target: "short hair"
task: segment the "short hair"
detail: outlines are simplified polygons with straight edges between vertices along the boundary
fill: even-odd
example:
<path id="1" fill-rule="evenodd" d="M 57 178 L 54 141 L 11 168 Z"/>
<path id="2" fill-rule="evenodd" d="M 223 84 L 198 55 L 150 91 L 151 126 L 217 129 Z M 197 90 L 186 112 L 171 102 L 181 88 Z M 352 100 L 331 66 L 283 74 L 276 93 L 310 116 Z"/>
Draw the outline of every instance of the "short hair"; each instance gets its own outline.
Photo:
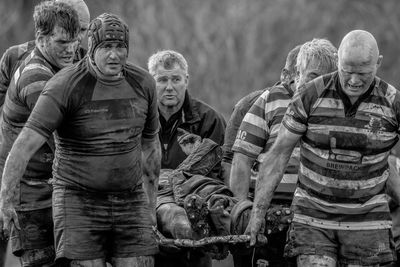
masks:
<path id="1" fill-rule="evenodd" d="M 77 12 L 69 5 L 61 2 L 49 1 L 44 1 L 35 6 L 33 17 L 35 25 L 35 29 L 36 33 L 41 35 L 48 36 L 53 32 L 56 25 L 64 29 L 71 38 L 76 38 L 80 30 L 80 26 L 79 19 Z"/>
<path id="2" fill-rule="evenodd" d="M 296 67 L 297 61 L 297 57 L 300 49 L 302 45 L 298 45 L 291 50 L 290 50 L 286 58 L 285 66 L 282 70 L 281 75 L 281 82 L 284 83 L 290 84 L 294 80 L 296 73 L 297 68 Z"/>
<path id="3" fill-rule="evenodd" d="M 176 63 L 187 75 L 188 73 L 188 65 L 186 60 L 183 56 L 183 55 L 175 51 L 171 50 L 161 50 L 163 51 L 159 51 L 151 56 L 148 61 L 148 69 L 151 75 L 154 75 L 158 66 L 162 65 L 165 69 L 172 69 Z"/>
<path id="4" fill-rule="evenodd" d="M 316 38 L 303 44 L 300 49 L 297 59 L 297 70 L 305 69 L 312 60 L 316 59 L 320 62 L 319 65 L 320 68 L 326 68 L 328 72 L 332 72 L 337 70 L 338 59 L 337 50 L 329 40 L 325 39 L 318 39 Z"/>
<path id="5" fill-rule="evenodd" d="M 90 12 L 87 5 L 84 0 L 56 0 L 56 2 L 61 2 L 70 5 L 77 13 L 80 21 L 84 20 L 86 23 L 86 19 L 87 19 L 87 23 L 90 23 Z"/>

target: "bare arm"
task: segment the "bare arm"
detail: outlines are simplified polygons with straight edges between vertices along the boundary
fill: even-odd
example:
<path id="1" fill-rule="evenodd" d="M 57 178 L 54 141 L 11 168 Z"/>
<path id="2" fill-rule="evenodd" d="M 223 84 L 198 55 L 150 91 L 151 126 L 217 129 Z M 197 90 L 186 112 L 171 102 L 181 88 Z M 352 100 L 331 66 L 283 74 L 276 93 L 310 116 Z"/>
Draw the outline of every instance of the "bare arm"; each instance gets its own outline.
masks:
<path id="1" fill-rule="evenodd" d="M 397 163 L 399 161 L 395 158 L 397 157 L 389 156 L 389 176 L 386 183 L 386 191 L 389 196 L 397 203 L 400 204 L 400 171 L 399 167 Z"/>
<path id="2" fill-rule="evenodd" d="M 156 217 L 155 213 L 159 174 L 160 174 L 161 160 L 161 149 L 159 140 L 157 135 L 154 139 L 146 139 L 142 138 L 142 157 L 143 179 L 143 183 L 144 189 L 149 201 L 149 205 L 152 212 L 153 223 L 156 224 Z"/>
<path id="3" fill-rule="evenodd" d="M 230 178 L 230 187 L 235 197 L 237 197 L 241 200 L 247 199 L 250 184 L 251 170 L 255 160 L 252 158 L 244 154 L 239 152 L 235 152 L 233 157 L 231 173 Z"/>
<path id="4" fill-rule="evenodd" d="M 3 216 L 4 223 L 3 228 L 6 235 L 9 233 L 12 221 L 13 221 L 19 229 L 19 226 L 15 211 L 15 207 L 17 200 L 18 193 L 17 192 L 18 185 L 30 159 L 33 155 L 45 142 L 46 138 L 35 131 L 31 129 L 24 127 L 14 143 L 6 161 L 3 173 L 0 197 L 0 210 Z"/>
<path id="5" fill-rule="evenodd" d="M 301 137 L 301 135 L 294 134 L 282 126 L 280 129 L 277 139 L 272 147 L 263 160 L 261 164 L 255 192 L 255 197 L 250 220 L 247 232 L 250 231 L 251 239 L 250 245 L 254 245 L 256 242 L 256 237 L 262 227 L 267 209 L 269 206 L 275 190 L 282 178 L 287 164 L 294 148 Z"/>

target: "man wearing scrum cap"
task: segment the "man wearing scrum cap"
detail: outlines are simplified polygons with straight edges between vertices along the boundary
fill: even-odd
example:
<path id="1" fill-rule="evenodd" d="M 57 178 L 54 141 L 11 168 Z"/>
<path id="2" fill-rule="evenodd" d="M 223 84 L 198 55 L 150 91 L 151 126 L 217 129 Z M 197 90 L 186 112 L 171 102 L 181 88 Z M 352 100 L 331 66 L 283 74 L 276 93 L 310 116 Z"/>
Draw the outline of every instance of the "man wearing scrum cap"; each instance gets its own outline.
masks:
<path id="1" fill-rule="evenodd" d="M 7 92 L 1 123 L 1 133 L 3 138 L 0 148 L 0 172 L 2 172 L 6 158 L 17 136 L 26 122 L 45 84 L 56 72 L 65 67 L 72 65 L 77 45 L 78 34 L 80 27 L 77 12 L 69 5 L 60 2 L 46 1 L 35 6 L 34 15 L 36 41 L 36 46 L 16 70 Z M 52 168 L 54 144 L 51 137 L 33 156 L 16 187 L 12 193 L 15 195 L 15 202 L 13 202 L 18 220 L 13 222 L 11 234 L 10 233 L 12 252 L 19 257 L 23 266 L 47 266 L 53 263 L 54 259 L 53 231 L 51 197 L 51 187 L 47 182 L 52 176 Z M 8 218 L 3 218 L 6 224 Z"/>
<path id="2" fill-rule="evenodd" d="M 21 133 L 15 142 L 7 161 L 4 171 L 0 207 L 4 216 L 6 231 L 11 221 L 17 221 L 13 205 L 15 188 L 23 173 L 30 158 L 40 146 L 44 144 L 56 129 L 56 145 L 53 172 L 53 211 L 56 257 L 57 261 L 70 260 L 70 266 L 106 266 L 106 258 L 110 258 L 113 266 L 154 266 L 153 256 L 158 250 L 151 226 L 155 224 L 155 201 L 161 158 L 161 152 L 157 135 L 159 127 L 155 82 L 148 72 L 136 66 L 126 62 L 129 48 L 129 31 L 127 25 L 117 16 L 105 13 L 94 19 L 89 26 L 88 56 L 76 64 L 57 73 L 46 85 Z"/>

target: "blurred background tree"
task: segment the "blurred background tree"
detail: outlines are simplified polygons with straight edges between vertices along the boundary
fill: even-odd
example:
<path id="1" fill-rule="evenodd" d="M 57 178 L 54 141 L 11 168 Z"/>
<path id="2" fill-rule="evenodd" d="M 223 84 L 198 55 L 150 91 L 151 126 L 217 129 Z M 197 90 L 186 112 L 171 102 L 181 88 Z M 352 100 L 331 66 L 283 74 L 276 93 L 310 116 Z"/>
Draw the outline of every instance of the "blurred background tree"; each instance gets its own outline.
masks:
<path id="1" fill-rule="evenodd" d="M 147 60 L 150 55 L 160 49 L 173 49 L 182 53 L 187 59 L 189 64 L 190 82 L 189 89 L 192 94 L 213 106 L 228 118 L 235 103 L 243 96 L 252 91 L 274 84 L 278 79 L 288 51 L 296 45 L 315 38 L 328 38 L 336 47 L 347 32 L 354 29 L 364 29 L 370 31 L 376 38 L 385 61 L 377 74 L 395 86 L 400 87 L 400 64 L 400 0 L 338 0 L 334 1 L 312 0 L 152 0 L 86 0 L 93 18 L 104 12 L 119 14 L 129 24 L 131 31 L 131 40 L 130 60 L 146 68 Z M 4 52 L 7 47 L 35 38 L 32 19 L 33 6 L 40 0 L 1 0 L 0 5 L 0 31 L 2 38 L 0 45 L 0 53 Z"/>

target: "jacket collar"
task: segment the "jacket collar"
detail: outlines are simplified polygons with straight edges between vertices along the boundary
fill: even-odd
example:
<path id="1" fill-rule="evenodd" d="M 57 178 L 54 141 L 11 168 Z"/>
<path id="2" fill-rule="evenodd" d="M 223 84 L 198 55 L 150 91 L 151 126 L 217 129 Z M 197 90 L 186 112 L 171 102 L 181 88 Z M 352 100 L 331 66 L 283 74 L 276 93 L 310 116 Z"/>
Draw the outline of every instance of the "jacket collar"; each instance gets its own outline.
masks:
<path id="1" fill-rule="evenodd" d="M 200 113 L 197 105 L 193 105 L 193 101 L 187 90 L 186 89 L 184 102 L 181 110 L 182 112 L 182 121 L 184 122 L 193 123 L 199 121 L 200 121 Z"/>

